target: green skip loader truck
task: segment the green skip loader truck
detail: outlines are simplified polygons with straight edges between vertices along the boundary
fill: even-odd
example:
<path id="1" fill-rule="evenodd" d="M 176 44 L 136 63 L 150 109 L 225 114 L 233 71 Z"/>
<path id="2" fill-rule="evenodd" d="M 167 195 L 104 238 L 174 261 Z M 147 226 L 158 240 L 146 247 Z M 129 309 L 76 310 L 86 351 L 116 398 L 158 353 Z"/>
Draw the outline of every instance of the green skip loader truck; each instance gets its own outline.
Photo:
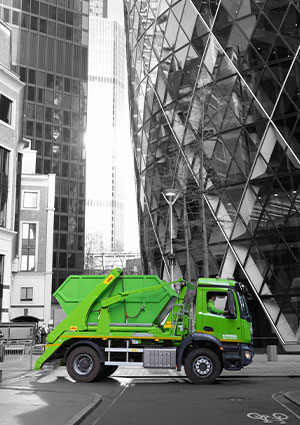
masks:
<path id="1" fill-rule="evenodd" d="M 147 368 L 170 368 L 180 371 L 183 365 L 190 382 L 197 384 L 209 384 L 214 382 L 223 370 L 239 370 L 252 362 L 254 353 L 252 343 L 252 320 L 247 305 L 244 285 L 229 279 L 199 279 L 196 287 L 182 279 L 175 282 L 163 282 L 156 276 L 123 275 L 122 269 L 113 269 L 108 276 L 69 276 L 54 294 L 67 316 L 48 336 L 43 355 L 35 363 L 35 370 L 40 369 L 44 363 L 59 359 L 61 364 L 65 364 L 70 377 L 79 382 L 89 382 L 105 378 L 114 373 L 119 366 L 137 366 Z"/>

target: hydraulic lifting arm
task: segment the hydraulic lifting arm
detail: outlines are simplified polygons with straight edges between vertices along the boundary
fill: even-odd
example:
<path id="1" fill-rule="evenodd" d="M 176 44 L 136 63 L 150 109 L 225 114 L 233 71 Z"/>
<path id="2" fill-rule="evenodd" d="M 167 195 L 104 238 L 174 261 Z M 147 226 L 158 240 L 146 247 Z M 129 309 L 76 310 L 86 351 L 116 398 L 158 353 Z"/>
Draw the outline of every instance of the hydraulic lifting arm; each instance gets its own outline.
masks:
<path id="1" fill-rule="evenodd" d="M 105 279 L 99 283 L 96 287 L 66 318 L 48 335 L 47 340 L 49 343 L 53 343 L 63 332 L 68 331 L 82 331 L 87 330 L 87 319 L 91 309 L 93 305 L 104 291 L 107 292 L 107 290 L 117 278 L 121 275 L 122 271 L 121 269 L 113 269 L 109 275 Z"/>

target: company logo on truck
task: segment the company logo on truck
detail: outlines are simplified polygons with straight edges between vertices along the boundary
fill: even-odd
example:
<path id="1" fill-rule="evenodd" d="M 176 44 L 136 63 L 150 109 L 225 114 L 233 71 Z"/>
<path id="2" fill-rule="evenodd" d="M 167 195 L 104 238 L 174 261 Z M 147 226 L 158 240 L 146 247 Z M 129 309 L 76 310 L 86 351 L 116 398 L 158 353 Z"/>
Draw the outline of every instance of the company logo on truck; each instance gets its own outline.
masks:
<path id="1" fill-rule="evenodd" d="M 237 339 L 237 335 L 231 334 L 223 334 L 223 339 Z"/>

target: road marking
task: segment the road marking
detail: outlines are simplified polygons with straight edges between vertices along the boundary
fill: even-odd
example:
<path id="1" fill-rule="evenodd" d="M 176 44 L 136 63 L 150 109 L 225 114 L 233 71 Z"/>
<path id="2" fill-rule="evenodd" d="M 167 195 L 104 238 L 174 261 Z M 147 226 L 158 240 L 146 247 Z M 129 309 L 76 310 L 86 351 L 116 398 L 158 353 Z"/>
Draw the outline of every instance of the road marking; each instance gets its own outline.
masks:
<path id="1" fill-rule="evenodd" d="M 116 379 L 122 384 L 120 385 L 124 387 L 116 397 L 109 405 L 104 411 L 91 425 L 99 425 L 101 422 L 101 420 L 105 415 L 113 406 L 123 394 L 130 384 L 131 384 L 132 380 L 131 378 L 114 378 Z"/>
<path id="2" fill-rule="evenodd" d="M 300 419 L 300 416 L 298 415 L 284 403 L 281 401 L 279 399 L 280 395 L 282 397 L 284 396 L 284 392 L 280 392 L 272 395 L 273 400 L 275 400 L 277 402 L 291 413 L 296 417 L 299 419 Z"/>
<path id="3" fill-rule="evenodd" d="M 283 413 L 273 413 L 272 416 L 264 414 L 254 413 L 255 412 L 251 413 L 248 413 L 247 416 L 248 417 L 255 420 L 262 420 L 264 424 L 265 423 L 273 423 L 275 422 L 281 424 L 286 424 L 286 420 L 290 418 L 285 414 Z"/>

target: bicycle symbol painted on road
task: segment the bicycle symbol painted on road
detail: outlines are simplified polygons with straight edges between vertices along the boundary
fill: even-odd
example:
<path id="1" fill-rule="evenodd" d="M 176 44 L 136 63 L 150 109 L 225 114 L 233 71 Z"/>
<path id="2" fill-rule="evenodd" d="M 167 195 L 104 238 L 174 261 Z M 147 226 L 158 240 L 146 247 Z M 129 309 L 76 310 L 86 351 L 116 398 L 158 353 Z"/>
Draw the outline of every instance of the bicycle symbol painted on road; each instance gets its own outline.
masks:
<path id="1" fill-rule="evenodd" d="M 265 423 L 273 423 L 286 424 L 286 422 L 285 421 L 290 418 L 286 414 L 280 413 L 273 413 L 273 416 L 256 413 L 252 412 L 254 413 L 248 413 L 247 416 L 248 417 L 252 419 L 256 419 L 264 421 L 262 422 Z"/>

